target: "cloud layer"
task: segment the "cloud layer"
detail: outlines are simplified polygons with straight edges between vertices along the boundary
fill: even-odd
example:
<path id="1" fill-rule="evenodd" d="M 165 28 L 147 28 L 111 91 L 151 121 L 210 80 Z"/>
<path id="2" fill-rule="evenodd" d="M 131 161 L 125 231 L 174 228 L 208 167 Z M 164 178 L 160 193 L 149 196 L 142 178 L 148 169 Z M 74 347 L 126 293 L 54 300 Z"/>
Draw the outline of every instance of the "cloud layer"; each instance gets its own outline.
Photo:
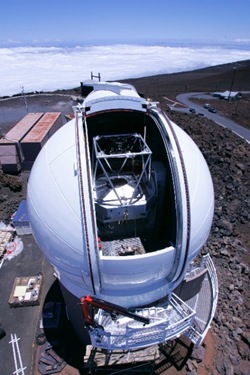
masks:
<path id="1" fill-rule="evenodd" d="M 221 64 L 250 59 L 250 49 L 227 48 L 218 46 L 188 47 L 128 45 L 107 45 L 105 46 L 97 46 L 65 48 L 53 47 L 30 47 L 0 48 L 0 96 L 11 95 L 19 93 L 23 90 L 27 92 L 34 91 L 52 91 L 56 89 L 64 89 L 78 87 L 81 81 L 89 79 L 92 71 L 94 75 L 100 73 L 102 80 L 115 80 L 191 70 Z"/>

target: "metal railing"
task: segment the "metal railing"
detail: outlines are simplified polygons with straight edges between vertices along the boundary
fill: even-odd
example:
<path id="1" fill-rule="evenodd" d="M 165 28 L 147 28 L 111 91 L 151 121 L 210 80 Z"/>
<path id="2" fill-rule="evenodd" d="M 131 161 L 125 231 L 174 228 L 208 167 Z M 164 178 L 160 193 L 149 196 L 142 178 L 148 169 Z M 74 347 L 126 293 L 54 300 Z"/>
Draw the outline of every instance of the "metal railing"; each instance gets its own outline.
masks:
<path id="1" fill-rule="evenodd" d="M 90 330 L 90 335 L 92 346 L 110 350 L 120 349 L 118 350 L 131 350 L 145 347 L 160 343 L 179 336 L 192 326 L 195 315 L 195 313 L 190 307 L 174 294 L 173 293 L 167 306 L 147 308 L 135 311 L 136 314 L 139 314 L 150 319 L 150 323 L 146 325 L 142 323 L 125 317 L 114 320 L 107 313 L 100 309 L 95 319 L 99 327 Z"/>
<path id="2" fill-rule="evenodd" d="M 195 303 L 197 306 L 196 311 L 196 315 L 192 326 L 185 334 L 195 345 L 197 347 L 201 344 L 209 329 L 213 318 L 215 313 L 216 308 L 218 299 L 218 281 L 215 267 L 213 262 L 209 254 L 205 254 L 207 255 L 203 256 L 200 265 L 200 267 L 190 271 L 190 276 L 193 272 L 197 272 L 198 269 L 207 269 L 207 276 L 203 283 L 203 286 L 200 293 L 196 297 L 197 299 Z M 198 324 L 202 321 L 201 316 L 204 312 L 205 310 L 207 314 L 206 320 L 202 322 L 204 324 Z M 199 304 L 199 299 L 201 294 L 205 295 L 205 302 Z M 190 304 L 187 302 L 188 306 Z"/>
<path id="3" fill-rule="evenodd" d="M 135 310 L 134 312 L 150 319 L 150 324 L 144 324 L 127 317 L 118 316 L 112 316 L 100 308 L 95 316 L 96 328 L 90 328 L 90 336 L 92 346 L 108 350 L 132 350 L 146 347 L 164 342 L 178 337 L 183 334 L 187 337 L 198 347 L 204 338 L 211 324 L 216 308 L 218 296 L 218 282 L 215 267 L 210 256 L 206 255 L 202 259 L 199 266 L 195 266 L 190 270 L 186 276 L 192 278 L 207 270 L 207 273 L 200 290 L 191 300 L 185 302 L 180 298 L 176 294 L 172 293 L 171 297 L 166 305 Z"/>

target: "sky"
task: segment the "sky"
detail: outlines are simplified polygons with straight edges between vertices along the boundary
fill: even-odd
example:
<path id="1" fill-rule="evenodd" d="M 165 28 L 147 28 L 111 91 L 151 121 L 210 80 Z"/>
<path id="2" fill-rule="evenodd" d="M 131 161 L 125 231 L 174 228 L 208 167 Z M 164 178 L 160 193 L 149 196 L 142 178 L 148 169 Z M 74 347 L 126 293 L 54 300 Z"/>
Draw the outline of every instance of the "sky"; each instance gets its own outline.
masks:
<path id="1" fill-rule="evenodd" d="M 250 6 L 250 0 L 209 0 L 205 1 L 197 0 L 126 0 L 122 1 L 116 0 L 38 0 L 34 1 L 28 0 L 9 0 L 0 2 L 0 44 L 6 44 L 16 43 L 25 44 L 35 43 L 36 45 L 61 43 L 112 42 L 132 42 L 177 40 L 182 41 L 189 40 L 208 41 L 213 40 L 223 42 L 248 39 L 250 42 L 250 26 L 249 22 Z"/>
<path id="2" fill-rule="evenodd" d="M 114 0 L 35 0 L 10 0 L 1 2 L 0 9 L 0 96 L 16 94 L 22 86 L 27 90 L 45 90 L 78 86 L 80 81 L 90 77 L 90 71 L 100 72 L 104 79 L 120 79 L 164 73 L 170 73 L 224 63 L 250 59 L 250 0 L 209 0 L 205 1 L 195 0 L 128 0 L 124 1 Z"/>

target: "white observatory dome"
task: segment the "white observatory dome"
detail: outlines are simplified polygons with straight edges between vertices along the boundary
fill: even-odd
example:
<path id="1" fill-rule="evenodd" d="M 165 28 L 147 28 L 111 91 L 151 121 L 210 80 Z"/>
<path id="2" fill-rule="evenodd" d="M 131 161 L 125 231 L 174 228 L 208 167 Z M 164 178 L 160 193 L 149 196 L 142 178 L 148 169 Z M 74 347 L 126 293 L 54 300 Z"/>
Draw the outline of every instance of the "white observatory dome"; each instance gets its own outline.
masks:
<path id="1" fill-rule="evenodd" d="M 168 295 L 183 279 L 190 263 L 198 254 L 207 238 L 211 227 L 214 205 L 214 197 L 212 181 L 207 165 L 199 149 L 188 135 L 176 125 L 153 103 L 148 102 L 131 91 L 129 85 L 116 84 L 116 90 L 100 84 L 100 90 L 97 89 L 86 98 L 81 108 L 77 108 L 75 114 L 76 118 L 65 125 L 53 135 L 42 149 L 35 162 L 30 175 L 27 198 L 30 221 L 35 238 L 44 255 L 57 271 L 60 282 L 68 291 L 78 298 L 90 294 L 126 307 L 148 305 Z"/>
<path id="2" fill-rule="evenodd" d="M 68 315 L 76 332 L 85 344 L 90 340 L 93 346 L 111 351 L 115 349 L 132 350 L 167 341 L 184 334 L 197 345 L 201 342 L 210 326 L 216 308 L 218 292 L 216 270 L 208 253 L 198 261 L 197 257 L 209 234 L 212 222 L 214 206 L 214 191 L 210 173 L 202 154 L 190 137 L 167 117 L 155 104 L 140 97 L 132 85 L 90 81 L 83 87 L 88 94 L 81 106 L 75 107 L 75 118 L 60 129 L 50 138 L 40 152 L 33 166 L 28 183 L 27 199 L 29 218 L 34 236 L 40 248 L 57 273 L 67 308 Z"/>

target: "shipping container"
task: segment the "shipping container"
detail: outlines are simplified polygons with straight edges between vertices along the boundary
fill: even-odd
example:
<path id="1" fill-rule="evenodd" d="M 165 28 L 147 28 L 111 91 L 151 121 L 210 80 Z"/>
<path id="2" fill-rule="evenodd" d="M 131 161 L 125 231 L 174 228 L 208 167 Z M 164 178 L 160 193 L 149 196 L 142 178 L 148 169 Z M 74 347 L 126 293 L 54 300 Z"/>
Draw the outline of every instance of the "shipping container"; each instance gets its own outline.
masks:
<path id="1" fill-rule="evenodd" d="M 16 172 L 20 171 L 21 167 L 21 163 L 23 160 L 23 156 L 20 143 L 21 141 L 34 126 L 39 120 L 42 117 L 43 113 L 29 113 L 12 128 L 4 137 L 0 139 L 0 164 L 5 172 Z"/>
<path id="2" fill-rule="evenodd" d="M 30 130 L 38 121 L 43 115 L 43 113 L 29 113 L 19 121 L 0 141 L 0 145 L 2 143 L 7 143 L 18 142 L 24 138 L 25 136 Z"/>
<path id="3" fill-rule="evenodd" d="M 20 162 L 19 162 L 15 164 L 2 164 L 0 165 L 3 172 L 8 173 L 13 173 L 15 174 L 20 172 L 22 168 L 22 166 Z"/>
<path id="4" fill-rule="evenodd" d="M 63 125 L 61 113 L 57 112 L 47 112 L 43 116 L 36 124 L 26 136 L 22 139 L 21 144 L 22 151 L 24 158 L 25 162 L 33 162 L 44 145 L 51 136 Z"/>
<path id="5" fill-rule="evenodd" d="M 11 164 L 15 164 L 20 162 L 20 159 L 18 154 L 14 154 L 12 155 L 5 155 L 1 156 L 1 165 Z"/>

